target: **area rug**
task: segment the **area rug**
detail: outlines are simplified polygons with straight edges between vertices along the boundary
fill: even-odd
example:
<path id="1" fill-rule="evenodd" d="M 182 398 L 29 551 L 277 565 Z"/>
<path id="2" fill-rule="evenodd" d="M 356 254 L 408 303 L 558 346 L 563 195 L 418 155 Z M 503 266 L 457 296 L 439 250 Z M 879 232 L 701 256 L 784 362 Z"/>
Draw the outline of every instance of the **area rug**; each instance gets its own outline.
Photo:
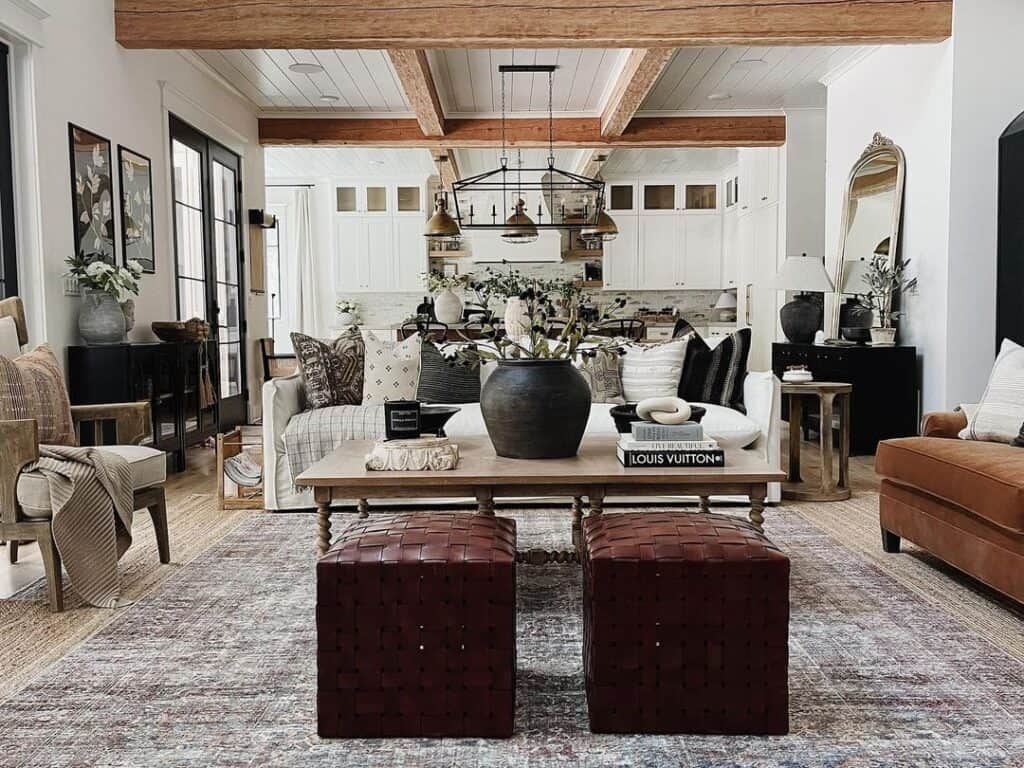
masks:
<path id="1" fill-rule="evenodd" d="M 0 600 L 0 701 L 15 692 L 29 680 L 106 624 L 119 617 L 128 608 L 102 609 L 86 605 L 69 585 L 65 575 L 65 612 L 52 614 L 48 605 L 45 580 L 41 579 L 9 599 Z M 137 601 L 155 591 L 192 559 L 229 533 L 252 512 L 220 510 L 213 494 L 190 494 L 168 503 L 168 523 L 172 560 L 170 564 L 160 564 L 151 519 L 145 512 L 136 514 L 133 530 L 133 544 L 118 563 L 125 602 Z"/>
<path id="2" fill-rule="evenodd" d="M 796 513 L 773 509 L 767 516 L 767 532 L 791 558 L 791 734 L 785 737 L 613 736 L 588 733 L 581 665 L 580 571 L 574 566 L 519 566 L 517 732 L 511 740 L 320 740 L 316 735 L 314 706 L 315 674 L 313 517 L 308 515 L 254 515 L 167 581 L 162 589 L 132 606 L 0 706 L 5 746 L 0 764 L 15 766 L 407 766 L 968 766 L 975 768 L 1024 765 L 1024 664 L 936 606 Z M 568 534 L 566 512 L 518 511 L 520 548 L 564 546 Z"/>

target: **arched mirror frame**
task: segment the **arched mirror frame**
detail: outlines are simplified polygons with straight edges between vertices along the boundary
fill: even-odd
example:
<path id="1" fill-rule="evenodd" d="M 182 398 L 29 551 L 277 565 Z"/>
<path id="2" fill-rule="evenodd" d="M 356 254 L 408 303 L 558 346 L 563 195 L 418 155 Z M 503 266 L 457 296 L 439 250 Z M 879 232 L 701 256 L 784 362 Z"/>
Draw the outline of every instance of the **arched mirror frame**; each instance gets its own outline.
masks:
<path id="1" fill-rule="evenodd" d="M 826 332 L 826 338 L 836 338 L 839 334 L 839 318 L 841 305 L 845 295 L 842 291 L 847 242 L 849 234 L 852 191 L 858 174 L 863 168 L 881 157 L 894 156 L 897 163 L 897 177 L 895 195 L 890 230 L 890 264 L 896 264 L 899 257 L 900 238 L 906 170 L 906 161 L 904 151 L 889 138 L 876 132 L 871 142 L 854 165 L 848 177 L 843 203 L 838 259 L 835 270 L 834 278 L 835 292 L 832 297 L 832 307 Z"/>

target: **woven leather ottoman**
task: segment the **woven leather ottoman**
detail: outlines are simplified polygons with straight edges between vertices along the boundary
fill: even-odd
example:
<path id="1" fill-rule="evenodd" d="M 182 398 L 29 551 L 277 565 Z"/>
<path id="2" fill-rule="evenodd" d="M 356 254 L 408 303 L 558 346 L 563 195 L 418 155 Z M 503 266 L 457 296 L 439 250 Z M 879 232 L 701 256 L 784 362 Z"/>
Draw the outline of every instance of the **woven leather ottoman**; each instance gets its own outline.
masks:
<path id="1" fill-rule="evenodd" d="M 584 617 L 584 666 L 590 726 L 597 733 L 710 733 L 781 734 L 788 732 L 788 679 L 789 560 L 747 521 L 720 515 L 652 512 L 590 516 L 583 521 Z"/>
<path id="2" fill-rule="evenodd" d="M 415 513 L 391 516 L 379 515 L 352 524 L 317 565 L 317 606 L 318 732 L 322 737 L 447 736 L 509 737 L 513 734 L 515 674 L 515 521 L 484 515 Z"/>

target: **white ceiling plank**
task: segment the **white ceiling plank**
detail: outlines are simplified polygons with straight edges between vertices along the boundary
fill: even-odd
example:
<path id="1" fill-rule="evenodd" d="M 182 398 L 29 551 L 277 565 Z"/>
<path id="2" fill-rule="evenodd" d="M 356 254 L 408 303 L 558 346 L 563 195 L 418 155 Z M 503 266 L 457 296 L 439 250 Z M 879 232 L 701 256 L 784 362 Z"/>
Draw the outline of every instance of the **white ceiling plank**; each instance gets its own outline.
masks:
<path id="1" fill-rule="evenodd" d="M 248 50 L 242 52 L 289 100 L 293 106 L 308 109 L 318 108 L 288 75 L 287 64 L 283 70 L 277 63 L 274 57 L 284 53 L 290 62 L 292 58 L 284 51 Z"/>
<path id="2" fill-rule="evenodd" d="M 475 96 L 472 83 L 471 72 L 467 52 L 463 49 L 451 49 L 444 51 L 444 55 L 450 79 L 455 107 L 455 112 L 478 112 L 475 102 Z"/>
<path id="3" fill-rule="evenodd" d="M 370 105 L 356 84 L 344 60 L 338 56 L 340 51 L 319 51 L 319 60 L 336 88 L 340 101 L 335 104 L 335 109 L 347 112 L 359 112 L 370 111 Z"/>
<path id="4" fill-rule="evenodd" d="M 729 48 L 724 50 L 722 54 L 697 84 L 688 96 L 685 103 L 689 109 L 705 109 L 708 104 L 707 96 L 719 91 L 719 85 L 727 76 L 735 63 L 745 54 L 746 48 Z"/>
<path id="5" fill-rule="evenodd" d="M 497 101 L 493 89 L 494 80 L 492 70 L 491 53 L 489 49 L 465 50 L 466 55 L 472 92 L 473 111 L 477 112 L 490 113 L 497 110 Z"/>
<path id="6" fill-rule="evenodd" d="M 411 106 L 405 95 L 391 61 L 384 51 L 374 50 L 358 51 L 361 59 L 383 100 L 382 103 L 386 111 L 409 111 Z"/>
<path id="7" fill-rule="evenodd" d="M 254 62 L 251 58 L 241 51 L 223 50 L 220 54 L 239 72 L 239 76 L 243 77 L 256 85 L 258 89 L 272 101 L 275 107 L 288 108 L 299 106 L 283 91 L 278 86 L 274 79 L 267 76 Z"/>
<path id="8" fill-rule="evenodd" d="M 263 93 L 258 86 L 247 78 L 227 60 L 220 50 L 195 51 L 202 61 L 233 86 L 245 95 L 252 103 L 261 108 L 276 106 L 273 100 Z"/>
<path id="9" fill-rule="evenodd" d="M 359 50 L 337 51 L 339 59 L 351 77 L 354 86 L 361 96 L 369 111 L 378 112 L 387 112 L 389 108 L 374 77 L 368 68 Z"/>
<path id="10" fill-rule="evenodd" d="M 428 61 L 442 108 L 447 117 L 456 112 L 453 94 L 453 87 L 451 81 L 446 58 L 446 49 L 427 50 Z"/>

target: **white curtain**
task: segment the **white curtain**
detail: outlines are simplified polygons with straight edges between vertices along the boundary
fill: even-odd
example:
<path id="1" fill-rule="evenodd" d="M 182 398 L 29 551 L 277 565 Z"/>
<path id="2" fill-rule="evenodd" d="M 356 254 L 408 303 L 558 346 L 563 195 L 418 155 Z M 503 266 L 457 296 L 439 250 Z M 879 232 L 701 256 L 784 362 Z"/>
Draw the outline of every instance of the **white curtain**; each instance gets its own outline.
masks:
<path id="1" fill-rule="evenodd" d="M 311 188 L 297 188 L 295 192 L 294 214 L 288 239 L 287 257 L 295 267 L 296 281 L 296 294 L 294 298 L 294 329 L 300 332 L 320 339 L 326 330 L 322 326 L 322 305 L 320 287 L 313 251 L 313 239 L 311 221 Z"/>

